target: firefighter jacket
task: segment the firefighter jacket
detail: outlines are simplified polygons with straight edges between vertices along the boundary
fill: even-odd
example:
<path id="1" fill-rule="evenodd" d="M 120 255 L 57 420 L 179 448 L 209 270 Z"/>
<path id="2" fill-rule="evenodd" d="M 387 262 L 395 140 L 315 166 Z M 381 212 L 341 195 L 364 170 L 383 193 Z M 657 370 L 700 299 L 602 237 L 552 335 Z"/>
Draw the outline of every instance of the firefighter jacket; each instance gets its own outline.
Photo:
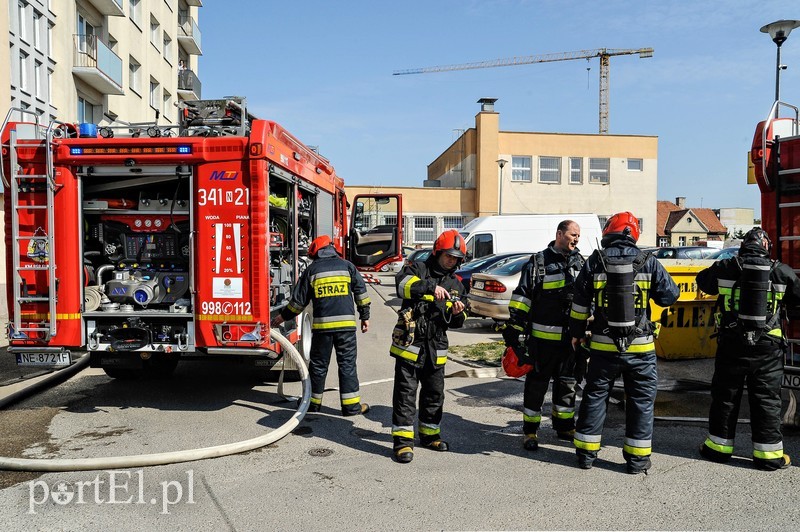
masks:
<path id="1" fill-rule="evenodd" d="M 531 339 L 535 338 L 552 342 L 561 342 L 567 329 L 570 307 L 573 295 L 573 284 L 584 262 L 578 250 L 574 250 L 567 256 L 555 249 L 555 240 L 546 249 L 533 255 L 522 270 L 519 284 L 513 292 L 509 305 L 510 318 L 507 327 L 511 327 L 516 332 L 530 335 Z M 530 330 L 526 329 L 530 321 Z"/>
<path id="2" fill-rule="evenodd" d="M 770 261 L 766 256 L 766 249 L 763 253 L 754 250 L 751 254 L 743 250 L 738 257 L 720 260 L 699 273 L 696 278 L 697 287 L 705 293 L 718 296 L 718 324 L 721 340 L 735 340 L 741 344 L 744 339 L 738 326 L 743 293 L 748 283 L 742 283 L 743 267 L 748 258 L 762 255 L 763 269 L 769 268 L 769 283 L 766 292 L 766 308 L 765 325 L 759 336 L 765 340 L 779 341 L 783 338 L 780 326 L 780 311 L 783 306 L 794 306 L 800 304 L 800 280 L 789 266 L 777 261 Z"/>
<path id="3" fill-rule="evenodd" d="M 364 281 L 354 265 L 338 256 L 332 245 L 319 250 L 316 258 L 302 274 L 291 295 L 288 305 L 280 312 L 285 321 L 301 313 L 308 304 L 313 300 L 313 313 L 312 330 L 316 332 L 356 331 L 357 325 L 354 304 L 357 306 L 360 320 L 368 320 L 370 315 L 370 301 Z"/>
<path id="4" fill-rule="evenodd" d="M 404 315 L 409 316 L 404 334 L 394 334 L 390 351 L 391 356 L 405 361 L 417 367 L 424 367 L 425 357 L 431 357 L 434 367 L 440 367 L 446 363 L 449 344 L 446 333 L 449 328 L 460 328 L 466 319 L 466 310 L 456 315 L 451 312 L 453 300 L 435 301 L 434 294 L 437 285 L 447 290 L 451 296 L 460 298 L 463 292 L 463 286 L 452 271 L 445 272 L 439 267 L 437 257 L 432 255 L 424 262 L 415 262 L 405 266 L 396 276 L 397 295 L 403 300 L 398 314 L 402 317 L 397 323 L 400 328 Z"/>
<path id="5" fill-rule="evenodd" d="M 590 349 L 617 353 L 620 352 L 609 328 L 615 325 L 609 323 L 605 309 L 614 304 L 606 295 L 605 290 L 608 278 L 607 267 L 600 252 L 596 250 L 587 260 L 576 280 L 569 325 L 570 333 L 573 338 L 583 338 L 586 332 L 588 318 L 593 314 L 594 318 L 590 328 L 591 336 Z M 633 355 L 655 351 L 654 338 L 654 326 L 650 320 L 650 298 L 662 307 L 668 307 L 676 301 L 679 295 L 679 288 L 666 270 L 654 256 L 647 254 L 635 274 L 636 295 L 634 299 L 634 308 L 637 321 L 633 334 L 625 353 Z M 630 260 L 631 267 L 640 255 L 640 249 L 632 242 L 624 238 L 620 238 L 611 242 L 604 250 L 606 257 L 624 257 Z"/>

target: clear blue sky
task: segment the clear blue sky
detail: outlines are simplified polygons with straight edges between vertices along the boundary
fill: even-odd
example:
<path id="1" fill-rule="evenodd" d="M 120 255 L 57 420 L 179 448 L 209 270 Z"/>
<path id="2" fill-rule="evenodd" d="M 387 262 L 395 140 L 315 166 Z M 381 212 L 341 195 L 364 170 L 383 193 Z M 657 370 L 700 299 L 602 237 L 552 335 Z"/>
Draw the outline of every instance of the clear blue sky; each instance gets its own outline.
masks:
<path id="1" fill-rule="evenodd" d="M 199 68 L 205 99 L 234 94 L 246 96 L 253 114 L 279 122 L 308 145 L 317 145 L 349 184 L 421 186 L 429 164 L 456 139 L 453 129 L 473 127 L 480 97 L 496 97 L 501 130 L 588 133 L 598 132 L 599 59 L 581 60 L 408 76 L 392 76 L 393 70 L 587 49 L 652 47 L 656 51 L 650 60 L 628 55 L 610 58 L 610 133 L 659 136 L 659 200 L 686 196 L 688 207 L 751 207 L 761 212 L 757 187 L 746 184 L 746 159 L 756 123 L 765 118 L 774 100 L 776 45 L 758 28 L 778 19 L 800 19 L 800 4 L 795 0 L 613 0 L 599 1 L 513 0 L 342 1 L 206 0 L 200 14 L 203 53 Z M 800 105 L 800 32 L 798 28 L 782 47 L 782 100 Z"/>

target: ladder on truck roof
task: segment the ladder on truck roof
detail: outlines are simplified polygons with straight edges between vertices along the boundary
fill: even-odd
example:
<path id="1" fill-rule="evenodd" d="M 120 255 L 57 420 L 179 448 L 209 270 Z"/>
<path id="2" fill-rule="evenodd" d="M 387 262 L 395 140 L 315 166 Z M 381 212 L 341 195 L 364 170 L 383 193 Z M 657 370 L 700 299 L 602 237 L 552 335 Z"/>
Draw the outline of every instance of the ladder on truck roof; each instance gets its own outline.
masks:
<path id="1" fill-rule="evenodd" d="M 14 314 L 9 333 L 9 340 L 36 340 L 47 341 L 57 333 L 55 245 L 53 233 L 55 227 L 54 212 L 54 198 L 56 187 L 53 167 L 52 150 L 53 139 L 65 130 L 53 128 L 59 121 L 52 121 L 46 130 L 39 124 L 39 115 L 21 108 L 11 108 L 8 113 L 0 131 L 4 131 L 14 111 L 34 116 L 35 124 L 23 123 L 10 131 L 9 142 L 9 162 L 10 174 L 6 177 L 1 154 L 0 159 L 0 176 L 6 189 L 10 190 L 10 215 L 12 224 L 11 245 L 13 283 Z M 18 161 L 18 148 L 36 146 L 29 142 L 20 144 L 20 140 L 40 140 L 46 147 L 46 170 L 44 174 L 24 174 Z M 32 324 L 28 319 L 23 327 L 22 307 L 25 303 L 48 303 L 48 316 Z M 46 211 L 44 226 L 38 226 L 25 235 L 21 234 L 20 213 L 24 211 L 32 213 L 42 210 Z M 25 271 L 45 271 L 47 276 L 47 287 L 43 290 L 37 287 L 37 294 L 30 294 L 22 276 Z M 34 264 L 21 264 L 23 242 L 27 242 L 26 254 Z M 41 201 L 43 190 L 45 202 Z"/>

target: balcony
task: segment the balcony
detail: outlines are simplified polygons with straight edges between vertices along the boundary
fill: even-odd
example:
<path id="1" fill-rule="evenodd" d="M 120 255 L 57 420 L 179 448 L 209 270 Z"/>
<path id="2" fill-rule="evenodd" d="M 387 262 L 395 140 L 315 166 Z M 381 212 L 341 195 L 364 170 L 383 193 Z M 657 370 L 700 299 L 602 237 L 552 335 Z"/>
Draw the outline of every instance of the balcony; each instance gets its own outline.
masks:
<path id="1" fill-rule="evenodd" d="M 178 37 L 179 44 L 189 53 L 193 55 L 202 55 L 201 46 L 201 33 L 194 19 L 184 12 L 178 14 L 178 22 L 179 26 Z"/>
<path id="2" fill-rule="evenodd" d="M 123 9 L 122 0 L 87 0 L 103 15 L 117 17 L 125 17 Z"/>
<path id="3" fill-rule="evenodd" d="M 101 93 L 115 95 L 123 95 L 124 91 L 122 87 L 122 60 L 101 41 L 94 35 L 84 35 L 74 34 L 74 58 L 72 73 L 83 80 Z"/>
<path id="4" fill-rule="evenodd" d="M 201 82 L 195 73 L 191 70 L 186 69 L 178 72 L 178 93 L 179 97 L 185 100 L 199 100 L 201 97 Z"/>

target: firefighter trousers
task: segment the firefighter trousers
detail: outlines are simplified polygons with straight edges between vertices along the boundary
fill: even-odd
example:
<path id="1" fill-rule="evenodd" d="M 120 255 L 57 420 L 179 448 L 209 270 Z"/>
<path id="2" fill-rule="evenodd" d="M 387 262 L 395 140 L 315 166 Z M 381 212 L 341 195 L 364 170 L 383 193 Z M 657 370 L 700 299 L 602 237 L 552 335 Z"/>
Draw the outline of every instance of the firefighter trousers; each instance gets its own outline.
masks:
<path id="1" fill-rule="evenodd" d="M 395 359 L 395 369 L 393 394 L 392 433 L 395 450 L 405 447 L 414 447 L 414 428 L 416 413 L 416 398 L 418 386 L 420 388 L 419 399 L 419 429 L 420 441 L 423 445 L 440 439 L 440 424 L 443 412 L 444 392 L 444 366 L 435 367 L 431 356 L 426 355 L 424 364 L 421 368 L 399 359 Z"/>
<path id="2" fill-rule="evenodd" d="M 717 353 L 711 390 L 712 400 L 709 415 L 709 435 L 703 446 L 703 455 L 720 463 L 729 460 L 732 455 L 739 411 L 745 383 L 748 391 L 754 462 L 763 469 L 775 469 L 783 465 L 783 448 L 781 428 L 781 386 L 783 371 L 783 352 L 779 345 L 768 340 L 761 341 L 755 346 L 746 348 L 722 340 Z"/>
<path id="3" fill-rule="evenodd" d="M 596 458 L 601 446 L 602 433 L 607 411 L 607 401 L 617 376 L 622 375 L 626 399 L 626 426 L 623 455 L 630 469 L 647 470 L 650 466 L 655 401 L 657 388 L 656 352 L 629 355 L 591 349 L 590 360 L 576 427 L 574 442 L 580 463 L 590 465 Z"/>
<path id="4" fill-rule="evenodd" d="M 534 370 L 526 375 L 524 390 L 523 434 L 536 434 L 541 422 L 541 410 L 548 387 L 552 378 L 552 426 L 556 432 L 568 432 L 574 429 L 576 385 L 575 370 L 575 354 L 570 344 L 545 340 L 533 340 L 538 343 L 534 349 Z"/>
<path id="5" fill-rule="evenodd" d="M 333 349 L 335 349 L 338 368 L 340 396 L 342 413 L 360 413 L 361 409 L 359 385 L 356 363 L 357 353 L 356 331 L 342 331 L 340 332 L 312 332 L 309 369 L 311 384 L 311 406 L 318 409 L 321 404 L 329 365 Z"/>

